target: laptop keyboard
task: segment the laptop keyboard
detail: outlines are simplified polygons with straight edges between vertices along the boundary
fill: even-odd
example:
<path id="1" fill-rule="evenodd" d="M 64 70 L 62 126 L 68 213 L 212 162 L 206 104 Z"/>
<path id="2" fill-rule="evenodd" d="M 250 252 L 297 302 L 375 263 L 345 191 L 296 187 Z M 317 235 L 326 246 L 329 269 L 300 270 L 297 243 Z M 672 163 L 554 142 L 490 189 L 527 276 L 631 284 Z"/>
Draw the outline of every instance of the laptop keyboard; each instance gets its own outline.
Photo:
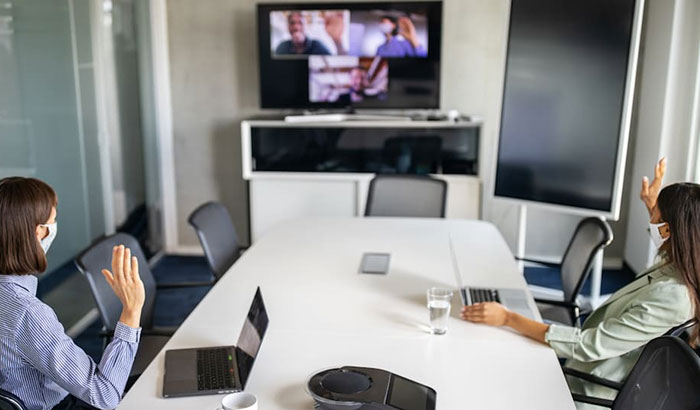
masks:
<path id="1" fill-rule="evenodd" d="M 501 301 L 499 297 L 498 290 L 494 289 L 489 289 L 469 288 L 468 290 L 473 304 L 477 303 L 488 302 L 496 302 L 500 303 Z"/>
<path id="2" fill-rule="evenodd" d="M 216 348 L 212 349 L 205 349 L 197 350 L 197 370 L 198 390 L 202 391 L 207 390 L 221 390 L 234 388 L 234 365 L 233 358 L 228 348 Z"/>

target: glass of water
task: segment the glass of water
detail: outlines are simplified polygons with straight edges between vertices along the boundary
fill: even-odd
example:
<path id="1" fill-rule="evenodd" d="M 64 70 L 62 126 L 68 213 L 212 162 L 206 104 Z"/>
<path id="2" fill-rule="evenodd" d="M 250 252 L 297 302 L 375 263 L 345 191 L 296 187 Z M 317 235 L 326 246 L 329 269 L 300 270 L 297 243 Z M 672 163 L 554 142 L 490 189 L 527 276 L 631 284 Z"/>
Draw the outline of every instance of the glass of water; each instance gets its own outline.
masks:
<path id="1" fill-rule="evenodd" d="M 440 335 L 447 333 L 447 326 L 451 308 L 451 300 L 454 292 L 450 289 L 433 287 L 427 290 L 427 302 L 430 314 L 431 333 Z"/>

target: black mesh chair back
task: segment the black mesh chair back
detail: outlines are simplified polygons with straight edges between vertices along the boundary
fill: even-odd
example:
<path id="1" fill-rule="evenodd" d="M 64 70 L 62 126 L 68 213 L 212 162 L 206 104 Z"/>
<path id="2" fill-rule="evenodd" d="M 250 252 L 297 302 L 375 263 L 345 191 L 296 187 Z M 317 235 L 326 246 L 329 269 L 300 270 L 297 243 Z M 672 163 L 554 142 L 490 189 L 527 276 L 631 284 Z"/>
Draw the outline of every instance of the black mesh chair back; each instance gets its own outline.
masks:
<path id="1" fill-rule="evenodd" d="M 26 410 L 26 408 L 21 400 L 16 396 L 4 390 L 0 389 L 0 410 Z"/>
<path id="2" fill-rule="evenodd" d="M 571 303 L 575 303 L 577 297 L 580 292 L 582 287 L 590 272 L 597 252 L 611 243 L 613 239 L 612 231 L 608 223 L 601 219 L 593 217 L 589 217 L 582 220 L 577 226 L 573 236 L 564 254 L 561 265 L 561 277 L 563 285 L 564 296 L 564 300 Z"/>
<path id="3" fill-rule="evenodd" d="M 677 337 L 663 336 L 649 342 L 643 351 L 638 361 L 614 401 L 613 410 L 700 410 L 700 358 L 688 345 Z"/>
<path id="4" fill-rule="evenodd" d="M 370 183 L 366 207 L 365 216 L 388 217 L 411 217 L 444 218 L 446 202 L 447 185 L 445 181 L 426 176 L 405 175 L 399 176 L 393 175 L 389 176 L 383 175 L 377 175 Z"/>
<path id="5" fill-rule="evenodd" d="M 230 216 L 227 210 L 221 203 L 215 202 L 209 202 L 200 206 L 189 216 L 188 221 L 194 228 L 206 255 L 206 258 L 212 272 L 217 280 L 230 268 L 240 255 L 240 248 L 236 231 Z"/>
<path id="6" fill-rule="evenodd" d="M 153 324 L 153 313 L 156 291 L 156 282 L 151 272 L 146 258 L 138 242 L 133 236 L 123 233 L 118 233 L 99 239 L 77 257 L 76 264 L 79 270 L 85 275 L 90 287 L 101 317 L 105 330 L 111 332 L 115 329 L 121 313 L 122 307 L 121 303 L 101 273 L 102 269 L 112 270 L 111 265 L 113 250 L 114 246 L 122 244 L 131 250 L 131 255 L 137 257 L 139 264 L 139 273 L 145 288 L 146 296 L 141 318 L 141 327 L 150 328 Z"/>

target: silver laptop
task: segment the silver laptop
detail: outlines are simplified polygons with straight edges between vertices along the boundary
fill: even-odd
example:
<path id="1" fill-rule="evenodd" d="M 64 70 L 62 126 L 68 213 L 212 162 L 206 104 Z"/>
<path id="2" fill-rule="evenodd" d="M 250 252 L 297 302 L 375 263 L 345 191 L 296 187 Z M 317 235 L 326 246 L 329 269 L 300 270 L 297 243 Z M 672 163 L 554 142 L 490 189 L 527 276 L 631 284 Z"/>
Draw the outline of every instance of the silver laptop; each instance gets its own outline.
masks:
<path id="1" fill-rule="evenodd" d="M 493 301 L 500 303 L 510 310 L 518 313 L 533 320 L 537 320 L 528 302 L 529 298 L 525 290 L 520 289 L 502 288 L 480 288 L 468 286 L 462 286 L 462 277 L 457 260 L 451 236 L 450 235 L 449 240 L 450 251 L 454 272 L 460 284 L 460 293 L 463 305 L 471 305 L 476 303 Z"/>
<path id="2" fill-rule="evenodd" d="M 236 392 L 244 389 L 268 326 L 269 320 L 259 287 L 258 287 L 239 337 L 237 346 L 223 346 L 206 348 L 179 349 L 166 351 L 165 364 L 165 373 L 163 387 L 163 397 L 179 397 Z"/>

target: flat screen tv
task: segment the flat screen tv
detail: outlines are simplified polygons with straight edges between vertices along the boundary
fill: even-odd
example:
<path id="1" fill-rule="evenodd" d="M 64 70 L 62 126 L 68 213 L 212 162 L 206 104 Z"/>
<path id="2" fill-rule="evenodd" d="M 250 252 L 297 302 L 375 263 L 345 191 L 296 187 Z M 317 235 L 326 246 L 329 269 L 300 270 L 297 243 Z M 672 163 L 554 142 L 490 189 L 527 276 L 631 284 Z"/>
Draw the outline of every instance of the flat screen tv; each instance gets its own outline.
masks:
<path id="1" fill-rule="evenodd" d="M 294 109 L 349 108 L 412 109 L 439 109 L 440 61 L 442 1 L 415 2 L 309 3 L 258 4 L 258 32 L 261 102 L 262 108 Z"/>
<path id="2" fill-rule="evenodd" d="M 597 215 L 616 220 L 619 215 L 634 88 L 642 15 L 643 0 L 515 0 L 512 2 L 494 197 L 521 203 L 547 207 L 574 214 Z"/>

